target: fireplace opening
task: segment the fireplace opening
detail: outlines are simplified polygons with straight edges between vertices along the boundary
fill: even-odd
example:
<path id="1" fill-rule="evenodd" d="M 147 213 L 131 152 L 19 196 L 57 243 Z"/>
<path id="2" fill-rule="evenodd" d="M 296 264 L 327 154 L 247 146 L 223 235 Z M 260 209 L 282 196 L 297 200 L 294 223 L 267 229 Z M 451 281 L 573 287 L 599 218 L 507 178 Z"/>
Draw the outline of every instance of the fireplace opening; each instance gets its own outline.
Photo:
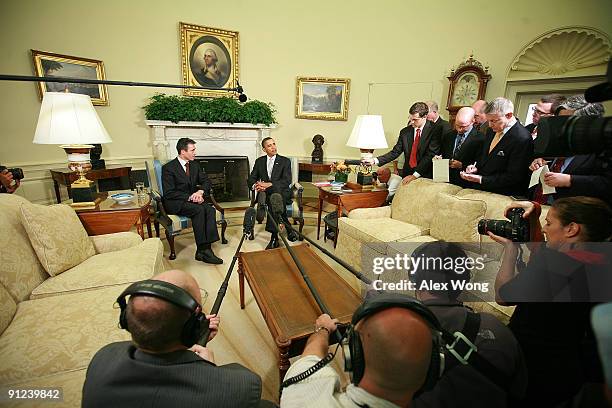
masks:
<path id="1" fill-rule="evenodd" d="M 248 157 L 244 156 L 203 156 L 197 158 L 201 166 L 205 171 L 212 185 L 214 198 L 219 202 L 228 202 L 249 200 L 249 193 L 247 185 L 247 181 L 249 174 L 249 164 Z"/>

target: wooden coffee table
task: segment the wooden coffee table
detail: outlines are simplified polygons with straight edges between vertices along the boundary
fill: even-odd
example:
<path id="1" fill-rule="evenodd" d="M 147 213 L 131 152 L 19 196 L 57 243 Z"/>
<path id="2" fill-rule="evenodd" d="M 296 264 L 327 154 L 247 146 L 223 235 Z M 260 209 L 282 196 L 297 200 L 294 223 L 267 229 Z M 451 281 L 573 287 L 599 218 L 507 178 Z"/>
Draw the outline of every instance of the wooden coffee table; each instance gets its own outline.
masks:
<path id="1" fill-rule="evenodd" d="M 286 248 L 260 251 L 239 254 L 239 268 L 240 306 L 244 310 L 244 284 L 245 276 L 271 334 L 278 348 L 279 362 L 279 374 L 281 382 L 290 365 L 289 358 L 301 355 L 308 338 L 313 332 L 315 320 L 322 313 Z M 305 243 L 292 247 L 305 268 L 306 272 L 333 316 L 343 323 L 349 323 L 353 313 L 362 300 L 361 296 L 346 282 Z"/>
<path id="2" fill-rule="evenodd" d="M 344 186 L 352 191 L 340 191 L 332 190 L 330 186 L 318 187 L 319 193 L 318 219 L 317 228 L 317 239 L 320 238 L 321 219 L 323 202 L 327 202 L 336 206 L 336 210 L 338 218 L 342 217 L 343 208 L 349 212 L 354 209 L 359 208 L 369 208 L 378 207 L 385 203 L 389 191 L 385 188 L 362 189 L 356 184 L 350 183 Z M 334 248 L 337 243 L 338 229 L 336 228 L 334 239 Z"/>
<path id="3" fill-rule="evenodd" d="M 151 198 L 147 194 L 144 200 L 140 200 L 135 196 L 133 200 L 126 204 L 117 204 L 109 195 L 127 191 L 112 191 L 97 194 L 101 200 L 95 207 L 79 208 L 74 208 L 78 216 L 89 235 L 98 235 L 128 231 L 135 225 L 140 236 L 145 239 L 143 225 L 146 224 L 147 228 L 148 236 L 152 237 L 150 213 Z M 65 204 L 71 204 L 73 200 L 67 200 Z"/>

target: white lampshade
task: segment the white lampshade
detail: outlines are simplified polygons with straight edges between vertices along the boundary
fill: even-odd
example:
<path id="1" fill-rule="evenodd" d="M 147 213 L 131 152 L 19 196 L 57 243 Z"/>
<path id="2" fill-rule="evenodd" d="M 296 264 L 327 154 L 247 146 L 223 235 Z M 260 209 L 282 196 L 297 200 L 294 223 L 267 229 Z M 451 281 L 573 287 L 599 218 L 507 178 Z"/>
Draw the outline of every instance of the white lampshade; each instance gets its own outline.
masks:
<path id="1" fill-rule="evenodd" d="M 37 144 L 81 145 L 88 144 L 108 143 L 112 141 L 96 112 L 88 95 L 69 93 L 45 92 L 43 99 L 33 142 Z"/>
<path id="2" fill-rule="evenodd" d="M 388 146 L 385 136 L 382 121 L 382 116 L 378 115 L 359 115 L 356 121 L 346 146 L 362 149 L 374 149 L 387 148 Z"/>

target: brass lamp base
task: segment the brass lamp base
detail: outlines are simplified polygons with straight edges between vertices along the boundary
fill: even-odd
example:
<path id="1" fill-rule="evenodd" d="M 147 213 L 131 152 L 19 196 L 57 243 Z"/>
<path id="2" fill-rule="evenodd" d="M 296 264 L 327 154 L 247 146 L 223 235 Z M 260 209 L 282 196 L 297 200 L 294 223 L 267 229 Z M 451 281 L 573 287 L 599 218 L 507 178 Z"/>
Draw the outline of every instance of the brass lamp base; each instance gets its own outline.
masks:
<path id="1" fill-rule="evenodd" d="M 69 168 L 78 173 L 79 178 L 71 184 L 71 187 L 73 203 L 84 203 L 80 205 L 89 205 L 94 204 L 95 196 L 97 192 L 94 183 L 86 178 L 85 175 L 92 167 L 90 161 L 90 150 L 95 146 L 91 145 L 60 145 L 64 149 L 68 156 Z"/>

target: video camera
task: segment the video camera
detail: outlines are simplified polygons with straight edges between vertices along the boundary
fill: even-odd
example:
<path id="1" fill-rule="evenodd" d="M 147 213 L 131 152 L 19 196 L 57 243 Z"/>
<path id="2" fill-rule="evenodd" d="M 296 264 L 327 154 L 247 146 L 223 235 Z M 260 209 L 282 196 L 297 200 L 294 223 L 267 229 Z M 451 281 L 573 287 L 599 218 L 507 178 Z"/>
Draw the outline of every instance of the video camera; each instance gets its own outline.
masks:
<path id="1" fill-rule="evenodd" d="M 20 168 L 8 168 L 5 166 L 1 166 L 0 164 L 0 172 L 4 172 L 5 170 L 12 174 L 14 180 L 20 180 L 24 178 L 24 174 L 22 169 Z"/>
<path id="2" fill-rule="evenodd" d="M 600 154 L 609 160 L 612 156 L 612 117 L 566 116 L 540 118 L 538 125 L 538 136 L 535 140 L 534 145 L 535 157 L 566 157 L 581 154 Z M 590 103 L 612 100 L 612 61 L 610 59 L 607 70 L 607 82 L 593 86 L 585 91 L 585 99 Z"/>

